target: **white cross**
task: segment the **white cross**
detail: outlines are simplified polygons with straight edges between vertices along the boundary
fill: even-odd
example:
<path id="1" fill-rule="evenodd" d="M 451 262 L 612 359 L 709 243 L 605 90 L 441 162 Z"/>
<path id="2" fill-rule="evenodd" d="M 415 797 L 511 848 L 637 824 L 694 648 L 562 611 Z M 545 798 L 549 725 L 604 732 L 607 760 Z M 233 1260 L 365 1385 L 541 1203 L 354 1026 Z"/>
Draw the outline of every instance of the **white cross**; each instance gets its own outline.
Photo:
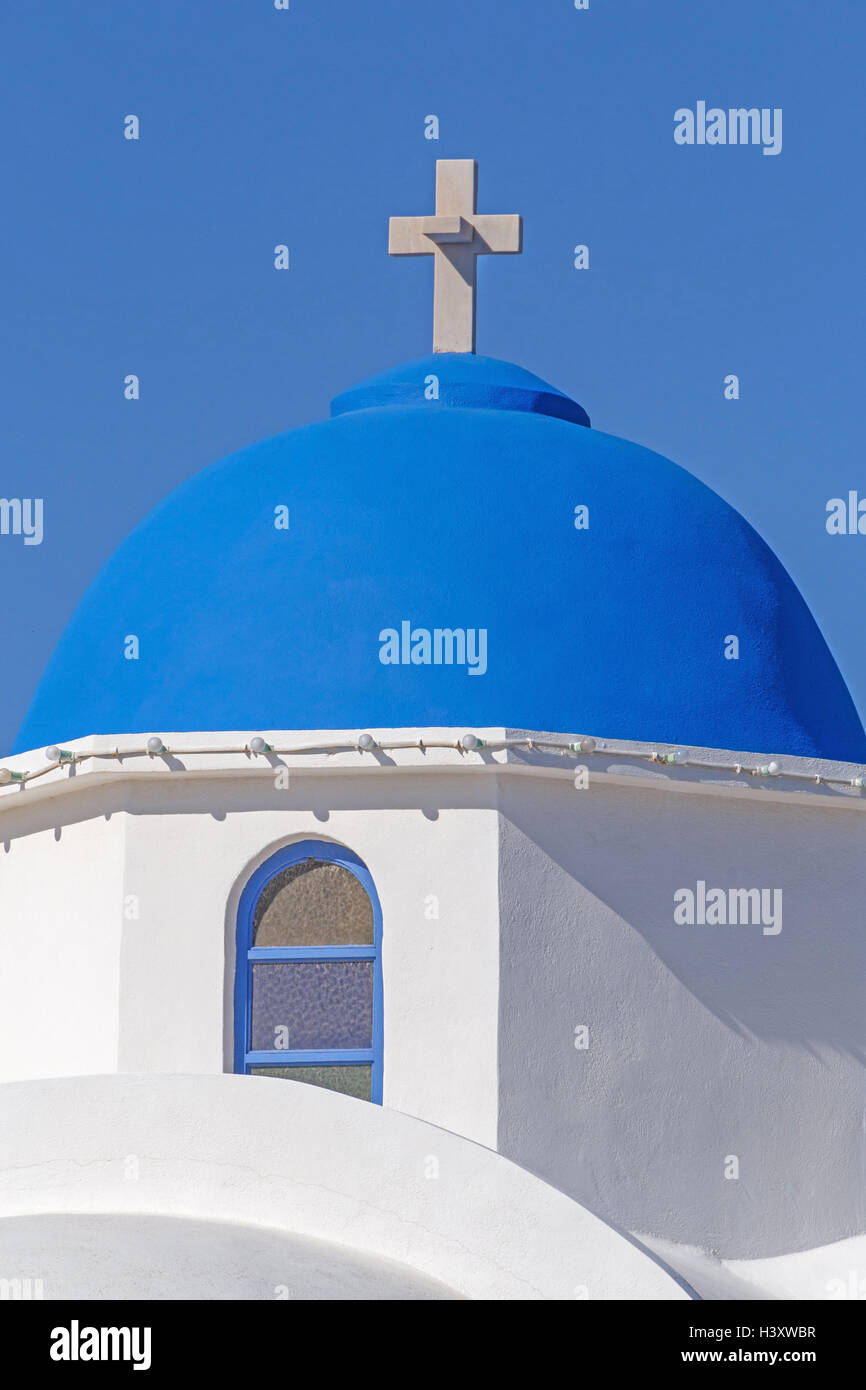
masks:
<path id="1" fill-rule="evenodd" d="M 476 341 L 476 256 L 484 254 L 516 254 L 522 252 L 522 218 L 518 215 L 480 215 L 476 213 L 477 191 L 477 164 L 475 160 L 438 160 L 436 164 L 436 212 L 433 217 L 391 217 L 389 231 L 389 254 L 394 255 L 434 255 L 434 352 L 474 353 Z"/>

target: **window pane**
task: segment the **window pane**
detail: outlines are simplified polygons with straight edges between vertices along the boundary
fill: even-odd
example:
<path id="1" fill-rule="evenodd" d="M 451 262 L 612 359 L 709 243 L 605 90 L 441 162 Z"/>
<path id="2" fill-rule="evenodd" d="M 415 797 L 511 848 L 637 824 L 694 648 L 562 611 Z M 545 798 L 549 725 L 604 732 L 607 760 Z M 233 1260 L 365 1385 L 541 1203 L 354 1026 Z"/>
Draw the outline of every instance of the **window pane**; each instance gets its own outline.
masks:
<path id="1" fill-rule="evenodd" d="M 363 1065 L 342 1065 L 299 1067 L 254 1067 L 250 1069 L 252 1075 L 275 1077 L 303 1082 L 369 1101 L 371 1097 L 371 1084 L 372 1068 L 368 1063 Z"/>
<path id="2" fill-rule="evenodd" d="M 350 871 L 339 865 L 310 859 L 282 870 L 262 890 L 255 907 L 253 943 L 256 947 L 288 947 L 338 944 L 372 944 L 374 939 L 372 903 L 361 883 Z"/>
<path id="3" fill-rule="evenodd" d="M 255 962 L 252 968 L 252 1017 L 251 1046 L 253 1051 L 360 1048 L 372 1046 L 373 961 L 329 961 Z"/>

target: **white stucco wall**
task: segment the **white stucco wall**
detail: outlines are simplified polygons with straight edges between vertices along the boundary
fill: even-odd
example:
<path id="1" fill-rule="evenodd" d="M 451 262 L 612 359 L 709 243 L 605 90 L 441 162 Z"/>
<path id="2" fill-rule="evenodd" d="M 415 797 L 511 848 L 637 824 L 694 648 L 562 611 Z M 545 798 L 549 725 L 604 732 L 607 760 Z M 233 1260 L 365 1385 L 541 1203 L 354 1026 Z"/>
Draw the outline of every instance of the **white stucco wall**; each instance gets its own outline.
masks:
<path id="1" fill-rule="evenodd" d="M 497 835 L 496 811 L 478 805 L 473 786 L 443 787 L 444 805 L 420 779 L 401 779 L 398 787 L 385 773 L 345 788 L 332 779 L 305 777 L 285 791 L 239 781 L 211 779 L 185 790 L 142 785 L 131 790 L 125 837 L 124 892 L 141 897 L 141 920 L 123 924 L 119 1064 L 124 1071 L 232 1070 L 232 992 L 237 904 L 243 887 L 253 870 L 280 846 L 298 839 L 321 839 L 349 846 L 366 863 L 384 911 L 382 936 L 385 1040 L 384 1103 L 490 1144 L 495 1144 L 498 1106 L 497 1056 L 498 980 Z M 438 897 L 438 920 L 424 916 L 428 895 Z M 154 1016 L 171 1023 L 154 1028 Z"/>
<path id="2" fill-rule="evenodd" d="M 615 746 L 591 759 L 590 788 L 578 792 L 563 760 L 533 751 L 457 752 L 454 730 L 380 731 L 426 745 L 364 756 L 353 750 L 256 760 L 240 751 L 245 735 L 166 735 L 171 757 L 94 760 L 0 792 L 0 1080 L 111 1072 L 230 1072 L 236 903 L 251 872 L 275 849 L 297 838 L 329 839 L 348 846 L 368 865 L 382 903 L 385 1043 L 384 1104 L 500 1150 L 622 1228 L 741 1260 L 805 1250 L 864 1231 L 863 1059 L 866 1055 L 863 794 L 843 781 L 855 769 L 802 764 L 803 781 L 750 782 L 713 767 L 660 768 L 618 758 Z M 784 929 L 774 937 L 755 927 L 686 927 L 673 922 L 674 892 L 702 880 L 710 886 L 782 889 Z M 335 743 L 338 733 L 280 735 L 281 743 Z M 575 1028 L 589 1026 L 589 1048 L 574 1048 Z M 287 764 L 289 787 L 275 786 L 274 770 Z M 120 739 L 80 742 L 107 749 Z M 710 764 L 732 756 L 704 750 Z"/>
<path id="3" fill-rule="evenodd" d="M 769 1256 L 825 1244 L 864 1229 L 864 1098 L 866 939 L 864 817 L 828 799 L 810 806 L 754 796 L 717 796 L 653 789 L 644 777 L 625 787 L 591 779 L 588 788 L 526 780 L 503 785 L 500 869 L 502 937 L 500 1024 L 500 1151 L 630 1230 L 695 1245 L 732 1259 Z M 760 926 L 675 925 L 674 892 L 702 880 L 709 886 L 782 888 L 782 931 L 766 936 Z M 575 1027 L 589 1026 L 589 1048 L 575 1048 Z M 739 1160 L 739 1178 L 724 1176 L 729 1155 Z"/>
<path id="4" fill-rule="evenodd" d="M 233 992 L 236 913 L 241 890 L 254 869 L 279 847 L 295 840 L 312 838 L 346 844 L 368 865 L 382 904 L 385 1056 L 383 1103 L 495 1146 L 498 1114 L 498 837 L 493 783 L 449 775 L 447 763 L 432 775 L 393 772 L 374 763 L 363 776 L 340 777 L 305 769 L 277 790 L 268 761 L 229 770 L 217 757 L 192 777 L 149 762 L 97 769 L 98 786 L 62 771 L 0 800 L 0 831 L 9 847 L 0 866 L 4 1008 L 0 1014 L 0 1080 L 114 1070 L 129 1072 L 218 1072 L 233 1070 Z M 170 742 L 192 746 L 211 735 L 180 735 Z"/>
<path id="5" fill-rule="evenodd" d="M 120 1007 L 119 988 L 124 829 L 111 789 L 85 791 L 68 803 L 30 798 L 15 789 L 0 819 L 0 1080 L 112 1071 L 117 1069 Z"/>
<path id="6" fill-rule="evenodd" d="M 462 1295 L 402 1264 L 312 1236 L 306 1236 L 218 1219 L 203 1220 L 153 1213 L 39 1213 L 0 1219 L 0 1281 L 0 1296 L 7 1298 L 42 1298 L 50 1300 L 152 1300 L 372 1301 L 458 1300 Z M 13 1272 L 42 1270 L 38 1276 Z"/>

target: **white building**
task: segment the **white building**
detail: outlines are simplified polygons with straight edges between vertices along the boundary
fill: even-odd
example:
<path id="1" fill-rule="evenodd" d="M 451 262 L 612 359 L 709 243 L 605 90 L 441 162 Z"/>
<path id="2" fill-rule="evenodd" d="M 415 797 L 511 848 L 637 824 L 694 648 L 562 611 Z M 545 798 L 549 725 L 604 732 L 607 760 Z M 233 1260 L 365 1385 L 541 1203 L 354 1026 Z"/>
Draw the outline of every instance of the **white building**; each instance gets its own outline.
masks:
<path id="1" fill-rule="evenodd" d="M 474 254 L 520 248 L 519 219 L 477 215 L 472 162 L 439 163 L 437 216 L 392 222 L 392 252 L 436 254 L 436 352 L 337 397 L 331 419 L 243 451 L 182 485 L 128 538 L 80 604 L 36 695 L 0 788 L 0 1278 L 51 1297 L 684 1298 L 695 1295 L 841 1297 L 862 1246 L 863 1218 L 863 731 L 836 665 L 792 581 L 743 518 L 683 470 L 647 451 L 592 430 L 581 407 L 520 369 L 474 355 Z"/>

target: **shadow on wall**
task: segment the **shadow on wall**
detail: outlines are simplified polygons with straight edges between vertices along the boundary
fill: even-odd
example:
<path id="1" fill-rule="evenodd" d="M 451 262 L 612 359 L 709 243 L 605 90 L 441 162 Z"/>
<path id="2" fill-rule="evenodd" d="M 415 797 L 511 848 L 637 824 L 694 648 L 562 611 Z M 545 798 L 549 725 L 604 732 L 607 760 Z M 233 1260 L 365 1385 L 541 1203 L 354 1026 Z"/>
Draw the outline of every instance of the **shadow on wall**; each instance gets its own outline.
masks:
<path id="1" fill-rule="evenodd" d="M 864 1230 L 863 1062 L 866 1057 L 866 935 L 860 907 L 866 894 L 861 817 L 850 812 L 596 787 L 539 789 L 528 782 L 503 793 L 501 833 L 500 1151 L 633 1232 L 699 1245 L 727 1257 L 749 1258 L 802 1250 Z M 711 887 L 781 889 L 781 931 L 765 935 L 762 924 L 701 926 L 674 922 L 675 891 Z"/>
<path id="2" fill-rule="evenodd" d="M 319 823 L 326 824 L 333 812 L 349 810 L 386 809 L 418 811 L 427 820 L 435 822 L 441 809 L 493 808 L 496 804 L 496 787 L 491 780 L 466 778 L 455 791 L 444 772 L 442 777 L 424 773 L 428 781 L 420 798 L 417 785 L 395 779 L 389 783 L 387 772 L 377 785 L 365 777 L 355 783 L 342 781 L 339 776 L 307 774 L 293 778 L 287 790 L 277 790 L 261 782 L 251 785 L 237 778 L 217 776 L 162 785 L 146 781 L 118 786 L 93 786 L 65 799 L 32 799 L 30 803 L 10 803 L 6 820 L 0 814 L 0 844 L 6 854 L 13 852 L 16 841 L 51 830 L 58 841 L 66 828 L 101 817 L 107 820 L 119 813 L 142 816 L 203 815 L 224 822 L 229 814 L 275 811 L 310 812 Z"/>

